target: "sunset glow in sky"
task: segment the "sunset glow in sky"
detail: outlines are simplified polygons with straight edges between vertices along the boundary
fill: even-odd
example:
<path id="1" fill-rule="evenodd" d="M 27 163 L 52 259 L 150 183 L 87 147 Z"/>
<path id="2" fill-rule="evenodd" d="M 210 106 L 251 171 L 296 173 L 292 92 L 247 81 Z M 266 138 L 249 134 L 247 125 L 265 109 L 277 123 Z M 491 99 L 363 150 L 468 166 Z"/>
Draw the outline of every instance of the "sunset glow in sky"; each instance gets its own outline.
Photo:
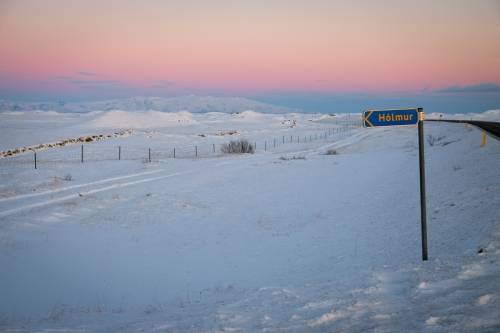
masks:
<path id="1" fill-rule="evenodd" d="M 500 101 L 500 0 L 391 1 L 265 0 L 248 1 L 228 0 L 193 1 L 187 0 L 109 1 L 87 0 L 0 0 L 0 98 L 31 99 L 96 99 L 134 96 L 167 96 L 191 94 L 252 96 L 280 99 L 299 94 L 328 96 L 335 95 L 363 94 L 392 96 L 438 93 L 449 95 L 453 93 L 486 94 L 481 100 Z"/>

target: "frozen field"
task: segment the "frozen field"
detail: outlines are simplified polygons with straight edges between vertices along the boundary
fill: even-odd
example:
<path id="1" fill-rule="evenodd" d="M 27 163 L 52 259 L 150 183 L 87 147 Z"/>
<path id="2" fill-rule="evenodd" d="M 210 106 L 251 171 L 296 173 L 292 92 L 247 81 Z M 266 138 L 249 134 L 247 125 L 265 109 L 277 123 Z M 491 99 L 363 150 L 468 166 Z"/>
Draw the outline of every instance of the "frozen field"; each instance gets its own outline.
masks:
<path id="1" fill-rule="evenodd" d="M 426 123 L 426 157 L 428 204 L 429 262 L 421 262 L 417 128 L 365 129 L 359 127 L 359 115 L 263 114 L 249 111 L 238 114 L 207 113 L 203 114 L 111 111 L 82 114 L 39 113 L 0 113 L 0 151 L 88 135 L 105 134 L 131 128 L 128 135 L 85 144 L 85 163 L 80 163 L 80 144 L 38 151 L 39 167 L 34 171 L 32 153 L 0 159 L 0 332 L 455 332 L 500 332 L 500 142 L 489 137 L 488 144 L 480 149 L 480 130 L 457 124 Z M 254 155 L 221 155 L 220 144 L 240 137 L 258 145 Z M 499 120 L 500 112 L 489 112 L 476 117 Z M 122 147 L 122 160 L 117 160 L 117 147 Z M 148 162 L 148 148 L 152 148 L 152 160 Z M 179 155 L 173 158 L 173 147 Z"/>

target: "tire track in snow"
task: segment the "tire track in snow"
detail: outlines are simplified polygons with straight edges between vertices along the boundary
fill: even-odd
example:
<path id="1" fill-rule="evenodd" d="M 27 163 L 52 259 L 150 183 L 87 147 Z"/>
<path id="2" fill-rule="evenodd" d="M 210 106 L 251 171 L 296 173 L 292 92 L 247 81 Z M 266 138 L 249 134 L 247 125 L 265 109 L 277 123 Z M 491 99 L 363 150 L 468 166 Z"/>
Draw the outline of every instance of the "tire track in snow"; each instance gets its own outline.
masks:
<path id="1" fill-rule="evenodd" d="M 187 171 L 171 173 L 164 175 L 136 180 L 128 182 L 121 182 L 81 192 L 69 194 L 64 196 L 59 197 L 10 209 L 2 211 L 0 211 L 0 218 L 6 217 L 23 211 L 55 204 L 85 196 L 107 191 L 127 187 L 144 183 L 157 181 L 170 178 L 176 176 L 181 176 L 196 173 L 203 169 L 198 168 Z M 229 164 L 233 164 L 230 162 L 224 162 L 213 165 L 213 167 L 220 167 Z M 103 183 L 105 180 L 92 183 L 97 184 Z M 126 177 L 114 177 L 119 179 L 120 181 Z M 43 194 L 51 194 L 54 192 L 48 191 Z M 157 172 L 166 171 L 162 169 Z M 135 174 L 128 178 L 138 175 Z M 109 182 L 110 178 L 105 181 Z M 85 184 L 89 185 L 90 183 Z"/>
<path id="2" fill-rule="evenodd" d="M 147 175 L 157 173 L 165 170 L 162 169 L 158 169 L 160 170 L 156 170 L 132 174 L 104 179 L 96 181 L 74 185 L 66 187 L 45 191 L 35 193 L 23 194 L 15 196 L 3 198 L 0 198 L 0 202 L 4 202 L 8 201 L 17 200 L 34 197 L 53 194 L 74 189 L 86 187 L 114 181 L 119 180 Z"/>

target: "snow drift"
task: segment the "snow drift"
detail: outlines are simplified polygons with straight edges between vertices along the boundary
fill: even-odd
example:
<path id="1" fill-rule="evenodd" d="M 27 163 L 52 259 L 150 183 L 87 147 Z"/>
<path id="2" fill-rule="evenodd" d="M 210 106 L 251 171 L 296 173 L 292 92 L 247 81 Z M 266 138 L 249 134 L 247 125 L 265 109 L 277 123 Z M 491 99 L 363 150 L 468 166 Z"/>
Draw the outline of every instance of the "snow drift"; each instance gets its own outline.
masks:
<path id="1" fill-rule="evenodd" d="M 121 111 L 109 111 L 88 123 L 88 127 L 99 128 L 132 128 L 136 129 L 157 128 L 185 125 L 195 124 L 196 122 L 190 112 L 183 111 L 172 113 L 168 113 L 156 111 L 135 112 Z"/>
<path id="2" fill-rule="evenodd" d="M 260 122 L 266 119 L 266 115 L 262 113 L 257 112 L 250 110 L 248 110 L 234 115 L 234 119 L 237 119 L 242 121 L 253 122 Z"/>

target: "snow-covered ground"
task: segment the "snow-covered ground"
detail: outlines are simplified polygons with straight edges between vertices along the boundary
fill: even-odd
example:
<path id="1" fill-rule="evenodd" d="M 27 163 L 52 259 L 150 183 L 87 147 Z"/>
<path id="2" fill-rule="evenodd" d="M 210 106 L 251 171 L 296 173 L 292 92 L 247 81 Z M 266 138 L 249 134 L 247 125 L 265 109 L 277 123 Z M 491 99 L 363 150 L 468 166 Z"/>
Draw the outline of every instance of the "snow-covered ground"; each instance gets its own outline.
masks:
<path id="1" fill-rule="evenodd" d="M 133 129 L 131 135 L 85 144 L 85 152 L 94 157 L 79 163 L 79 144 L 39 151 L 40 166 L 34 171 L 31 153 L 0 160 L 0 330 L 7 332 L 374 332 L 495 332 L 500 330 L 500 149 L 500 143 L 490 137 L 485 147 L 480 147 L 480 130 L 459 124 L 425 123 L 425 131 L 435 139 L 426 141 L 426 157 L 428 200 L 429 262 L 421 262 L 417 135 L 415 127 L 365 129 L 357 127 L 359 115 L 262 114 L 253 112 L 191 114 L 186 112 L 164 115 L 151 110 L 140 114 L 114 111 L 83 114 L 0 113 L 0 151 L 69 138 Z M 258 144 L 254 155 L 221 155 L 219 145 L 235 138 L 245 138 Z M 185 154 L 173 159 L 170 153 L 174 146 Z M 122 146 L 124 159 L 117 161 L 116 147 Z M 498 111 L 477 117 L 498 119 Z M 145 158 L 149 147 L 154 151 L 151 164 Z M 199 159 L 193 156 L 191 147 L 200 146 Z M 127 149 L 138 153 L 127 159 Z M 216 153 L 210 150 L 217 143 Z"/>

